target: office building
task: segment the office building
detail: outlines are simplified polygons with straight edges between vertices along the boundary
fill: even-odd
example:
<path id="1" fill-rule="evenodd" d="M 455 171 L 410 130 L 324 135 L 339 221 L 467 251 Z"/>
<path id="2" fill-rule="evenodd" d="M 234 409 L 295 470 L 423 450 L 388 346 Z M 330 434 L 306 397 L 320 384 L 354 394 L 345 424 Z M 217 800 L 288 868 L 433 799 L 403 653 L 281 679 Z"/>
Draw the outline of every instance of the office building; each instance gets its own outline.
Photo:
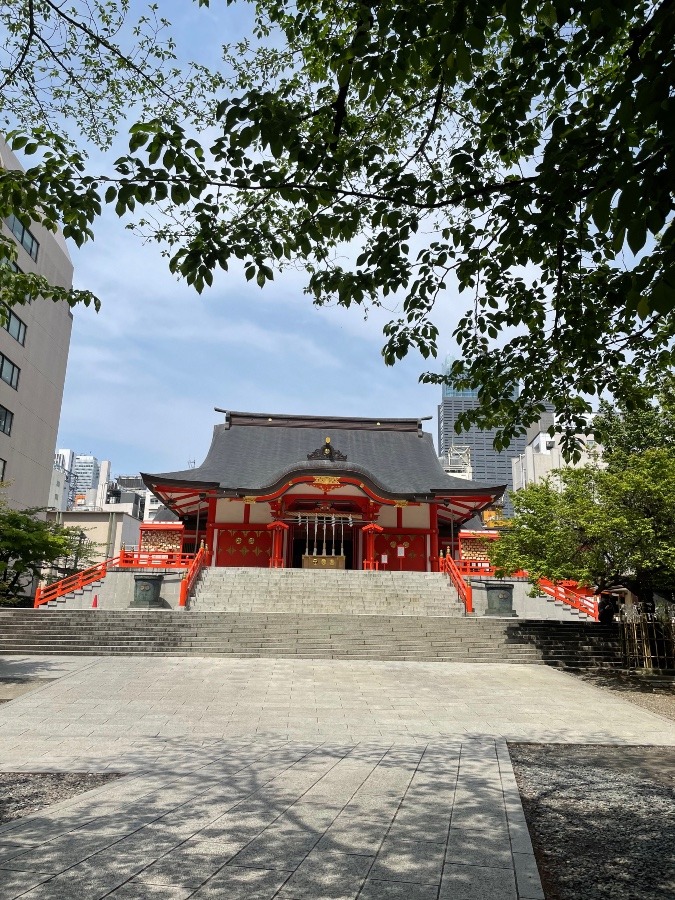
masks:
<path id="1" fill-rule="evenodd" d="M 37 300 L 14 308 L 3 307 L 0 319 L 0 480 L 8 483 L 4 497 L 12 508 L 46 507 L 50 502 L 50 487 L 54 466 L 54 456 L 66 371 L 72 324 L 72 314 L 67 303 Z M 18 256 L 12 265 L 24 272 L 42 275 L 51 283 L 66 288 L 72 287 L 73 267 L 61 232 L 52 233 L 36 223 L 27 227 L 13 214 L 0 223 L 3 235 L 15 241 Z M 21 169 L 19 161 L 0 137 L 0 169 Z"/>
<path id="2" fill-rule="evenodd" d="M 98 459 L 91 455 L 76 454 L 74 458 L 73 468 L 74 478 L 74 489 L 76 495 L 86 495 L 86 491 L 95 490 L 99 487 L 100 463 Z"/>
<path id="3" fill-rule="evenodd" d="M 442 388 L 442 400 L 438 407 L 439 451 L 441 458 L 451 460 L 469 451 L 471 478 L 479 482 L 490 484 L 506 483 L 509 490 L 513 490 L 512 460 L 524 452 L 526 443 L 524 435 L 513 440 L 507 451 L 496 451 L 493 444 L 497 429 L 480 429 L 476 426 L 471 426 L 469 431 L 455 432 L 455 424 L 460 414 L 474 408 L 478 401 L 478 390 L 459 390 L 445 383 Z M 512 508 L 510 502 L 505 497 L 505 514 L 510 514 Z M 444 371 L 448 372 L 453 360 L 449 356 L 445 362 Z"/>
<path id="4" fill-rule="evenodd" d="M 526 438 L 527 444 L 523 452 L 512 460 L 512 474 L 514 490 L 519 490 L 533 484 L 540 484 L 555 470 L 570 466 L 577 468 L 593 465 L 605 467 L 602 455 L 602 447 L 596 442 L 593 434 L 579 435 L 585 446 L 577 462 L 569 462 L 562 456 L 561 434 L 555 430 L 552 435 L 549 430 L 554 423 L 554 417 L 550 413 L 543 416 L 539 423 L 528 429 Z"/>

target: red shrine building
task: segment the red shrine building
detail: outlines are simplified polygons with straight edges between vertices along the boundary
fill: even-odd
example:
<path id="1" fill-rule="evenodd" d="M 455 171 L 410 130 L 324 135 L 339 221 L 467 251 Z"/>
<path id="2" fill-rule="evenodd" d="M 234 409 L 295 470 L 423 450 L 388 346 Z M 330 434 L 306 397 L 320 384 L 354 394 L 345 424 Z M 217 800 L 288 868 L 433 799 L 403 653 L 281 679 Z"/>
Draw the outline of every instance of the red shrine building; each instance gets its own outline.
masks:
<path id="1" fill-rule="evenodd" d="M 279 415 L 225 411 L 225 422 L 215 426 L 211 446 L 203 463 L 194 469 L 141 476 L 147 486 L 173 513 L 169 520 L 142 525 L 141 550 L 168 549 L 192 552 L 203 545 L 210 565 L 221 566 L 333 569 L 372 569 L 437 572 L 440 551 L 455 550 L 461 525 L 502 497 L 505 485 L 489 486 L 446 475 L 438 459 L 431 434 L 424 431 L 419 419 L 380 419 Z"/>

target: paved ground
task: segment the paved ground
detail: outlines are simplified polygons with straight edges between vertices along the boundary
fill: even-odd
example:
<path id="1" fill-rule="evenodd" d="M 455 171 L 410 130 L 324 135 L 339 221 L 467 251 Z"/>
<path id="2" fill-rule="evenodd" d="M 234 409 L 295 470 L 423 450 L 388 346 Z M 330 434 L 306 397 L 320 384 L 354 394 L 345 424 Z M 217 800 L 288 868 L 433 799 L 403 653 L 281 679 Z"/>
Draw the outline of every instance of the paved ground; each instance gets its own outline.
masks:
<path id="1" fill-rule="evenodd" d="M 0 677 L 37 676 L 57 679 L 0 707 L 0 771 L 126 771 L 129 775 L 107 787 L 0 829 L 0 900 L 7 898 L 161 898 L 212 897 L 294 900 L 392 900 L 510 900 L 543 897 L 504 737 L 538 741 L 675 745 L 675 723 L 544 666 L 320 661 L 108 658 L 69 659 L 5 657 L 0 664 Z"/>

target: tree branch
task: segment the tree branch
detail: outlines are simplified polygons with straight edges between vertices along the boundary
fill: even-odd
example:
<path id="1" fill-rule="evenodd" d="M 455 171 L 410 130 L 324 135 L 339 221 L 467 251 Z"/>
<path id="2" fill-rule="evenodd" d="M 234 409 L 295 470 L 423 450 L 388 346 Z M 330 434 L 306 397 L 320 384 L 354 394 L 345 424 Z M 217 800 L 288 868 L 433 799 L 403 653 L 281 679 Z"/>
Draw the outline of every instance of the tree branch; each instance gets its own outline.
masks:
<path id="1" fill-rule="evenodd" d="M 25 43 L 18 60 L 8 73 L 4 80 L 0 85 L 0 90 L 3 90 L 9 83 L 12 78 L 19 72 L 26 60 L 31 45 L 36 33 L 34 10 L 34 0 L 28 0 L 29 28 Z"/>

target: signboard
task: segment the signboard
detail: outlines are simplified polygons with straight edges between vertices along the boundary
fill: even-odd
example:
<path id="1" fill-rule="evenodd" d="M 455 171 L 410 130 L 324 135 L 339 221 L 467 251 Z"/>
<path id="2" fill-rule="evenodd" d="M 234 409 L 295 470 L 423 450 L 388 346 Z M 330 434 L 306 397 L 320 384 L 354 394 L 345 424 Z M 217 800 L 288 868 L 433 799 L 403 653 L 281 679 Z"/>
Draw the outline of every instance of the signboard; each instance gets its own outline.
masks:
<path id="1" fill-rule="evenodd" d="M 388 554 L 382 554 L 381 557 L 381 563 L 382 565 L 386 565 L 388 562 Z"/>
<path id="2" fill-rule="evenodd" d="M 398 545 L 397 548 L 397 557 L 401 558 L 405 556 L 405 547 L 402 545 Z"/>

